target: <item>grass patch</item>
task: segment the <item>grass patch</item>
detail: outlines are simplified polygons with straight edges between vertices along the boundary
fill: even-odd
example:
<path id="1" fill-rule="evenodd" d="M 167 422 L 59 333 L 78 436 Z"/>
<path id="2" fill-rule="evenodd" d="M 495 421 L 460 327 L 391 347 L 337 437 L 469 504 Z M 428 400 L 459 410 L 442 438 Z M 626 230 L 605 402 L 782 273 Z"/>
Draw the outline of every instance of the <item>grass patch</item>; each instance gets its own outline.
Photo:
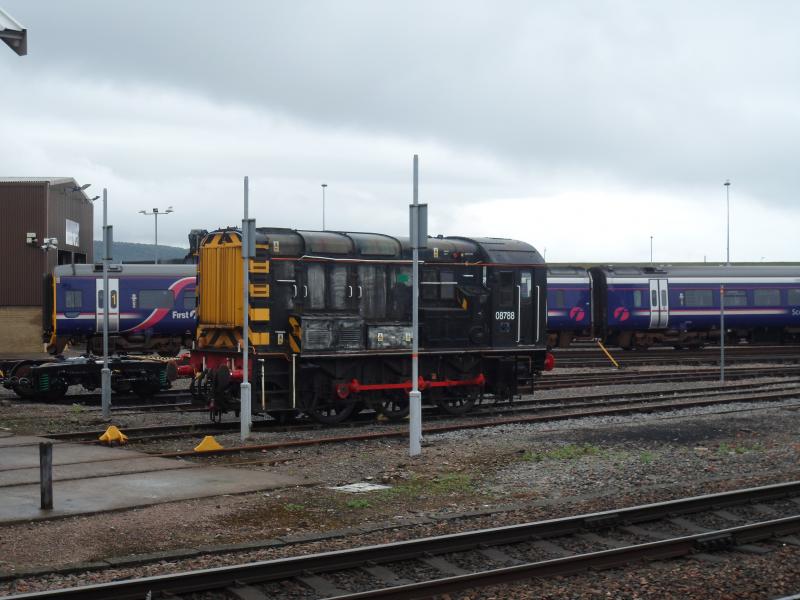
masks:
<path id="1" fill-rule="evenodd" d="M 639 457 L 641 462 L 645 464 L 651 464 L 655 460 L 655 456 L 652 452 L 646 451 L 642 451 Z"/>
<path id="2" fill-rule="evenodd" d="M 305 511 L 306 507 L 301 504 L 291 503 L 287 503 L 282 507 L 288 512 L 298 512 Z"/>
<path id="3" fill-rule="evenodd" d="M 371 504 L 368 500 L 364 499 L 355 499 L 347 501 L 346 506 L 351 509 L 364 509 L 371 508 Z"/>
<path id="4" fill-rule="evenodd" d="M 459 493 L 468 493 L 474 491 L 472 479 L 469 475 L 458 473 L 453 473 L 435 477 L 431 479 L 425 479 L 416 477 L 395 486 L 390 489 L 377 492 L 385 498 L 399 497 L 410 498 L 415 498 L 423 495 L 428 496 L 438 496 Z"/>
<path id="5" fill-rule="evenodd" d="M 534 462 L 541 462 L 547 460 L 572 460 L 588 456 L 598 456 L 604 454 L 600 447 L 590 444 L 570 444 L 549 450 L 539 452 L 527 451 L 521 457 L 523 461 Z"/>
<path id="6" fill-rule="evenodd" d="M 750 452 L 757 452 L 764 449 L 758 444 L 749 445 L 745 444 L 729 444 L 725 442 L 721 442 L 717 450 L 719 454 L 744 454 Z"/>

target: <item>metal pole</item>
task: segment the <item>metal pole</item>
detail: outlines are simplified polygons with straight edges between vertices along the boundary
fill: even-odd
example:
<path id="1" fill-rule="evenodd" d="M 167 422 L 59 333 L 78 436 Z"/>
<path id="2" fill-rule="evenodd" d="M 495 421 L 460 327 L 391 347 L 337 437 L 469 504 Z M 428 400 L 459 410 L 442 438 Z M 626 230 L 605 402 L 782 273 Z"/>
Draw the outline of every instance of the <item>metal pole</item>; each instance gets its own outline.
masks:
<path id="1" fill-rule="evenodd" d="M 418 341 L 419 325 L 418 311 L 419 299 L 418 295 L 419 289 L 419 256 L 418 243 L 414 242 L 412 233 L 412 345 L 412 366 L 411 379 L 412 387 L 409 397 L 410 409 L 409 432 L 409 456 L 416 456 L 421 454 L 421 440 L 422 436 L 421 415 L 421 394 L 418 388 L 418 357 L 419 345 Z M 413 156 L 413 204 L 418 205 L 418 155 Z"/>
<path id="2" fill-rule="evenodd" d="M 52 477 L 52 452 L 53 446 L 52 442 L 44 442 L 39 444 L 40 472 L 40 508 L 43 510 L 51 510 L 53 506 Z"/>
<path id="3" fill-rule="evenodd" d="M 730 266 L 730 208 L 729 197 L 730 181 L 726 180 L 724 184 L 726 191 L 726 210 L 727 214 L 726 223 L 726 264 Z"/>
<path id="4" fill-rule="evenodd" d="M 101 371 L 101 400 L 102 416 L 105 420 L 110 418 L 111 396 L 111 374 L 109 366 L 109 288 L 108 263 L 110 256 L 110 246 L 109 231 L 107 223 L 107 189 L 103 188 L 103 258 L 102 262 L 103 268 L 103 367 Z"/>
<path id="5" fill-rule="evenodd" d="M 326 230 L 325 215 L 325 200 L 326 200 L 325 196 L 327 183 L 321 184 L 322 190 L 322 230 L 324 231 Z"/>
<path id="6" fill-rule="evenodd" d="M 157 210 L 154 214 L 155 220 L 155 263 L 153 264 L 158 264 L 159 260 L 158 255 L 158 229 L 157 222 L 158 218 L 158 214 Z"/>
<path id="7" fill-rule="evenodd" d="M 720 285 L 720 290 L 720 382 L 725 383 L 725 336 L 724 303 L 724 285 Z"/>
<path id="8" fill-rule="evenodd" d="M 243 375 L 240 390 L 240 437 L 243 442 L 250 436 L 251 416 L 251 388 L 248 377 L 249 341 L 249 247 L 250 246 L 248 220 L 249 188 L 249 177 L 244 176 L 244 217 L 242 231 L 243 281 L 243 326 L 242 341 L 243 345 L 242 362 Z"/>

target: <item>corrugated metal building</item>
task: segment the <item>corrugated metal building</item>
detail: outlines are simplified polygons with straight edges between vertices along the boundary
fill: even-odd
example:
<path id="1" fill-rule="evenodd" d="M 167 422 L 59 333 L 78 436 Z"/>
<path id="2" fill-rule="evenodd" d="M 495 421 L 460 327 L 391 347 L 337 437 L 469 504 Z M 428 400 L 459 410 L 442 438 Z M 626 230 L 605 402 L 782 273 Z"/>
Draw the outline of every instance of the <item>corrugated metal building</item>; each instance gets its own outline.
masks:
<path id="1" fill-rule="evenodd" d="M 19 351 L 26 352 L 40 348 L 43 275 L 58 264 L 93 262 L 93 203 L 74 179 L 68 177 L 14 178 L 0 178 L 0 353 Z"/>

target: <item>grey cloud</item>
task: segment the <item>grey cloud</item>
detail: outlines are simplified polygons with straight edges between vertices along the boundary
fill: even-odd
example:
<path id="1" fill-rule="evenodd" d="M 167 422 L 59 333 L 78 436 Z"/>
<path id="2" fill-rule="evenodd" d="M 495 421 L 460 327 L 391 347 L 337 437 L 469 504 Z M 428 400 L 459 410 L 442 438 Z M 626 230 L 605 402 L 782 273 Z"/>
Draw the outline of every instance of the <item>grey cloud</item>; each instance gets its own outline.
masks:
<path id="1" fill-rule="evenodd" d="M 90 75 L 93 79 L 183 88 L 223 103 L 245 104 L 320 126 L 431 140 L 500 158 L 528 171 L 594 170 L 639 184 L 679 188 L 732 177 L 765 202 L 790 202 L 799 178 L 792 163 L 800 132 L 797 107 L 800 70 L 800 39 L 796 34 L 800 5 L 790 2 L 759 4 L 711 2 L 576 2 L 572 3 L 486 2 L 232 2 L 188 1 L 119 3 L 106 1 L 40 2 L 4 0 L 5 7 L 30 28 L 30 54 L 25 65 L 3 57 L 0 69 L 30 69 Z"/>

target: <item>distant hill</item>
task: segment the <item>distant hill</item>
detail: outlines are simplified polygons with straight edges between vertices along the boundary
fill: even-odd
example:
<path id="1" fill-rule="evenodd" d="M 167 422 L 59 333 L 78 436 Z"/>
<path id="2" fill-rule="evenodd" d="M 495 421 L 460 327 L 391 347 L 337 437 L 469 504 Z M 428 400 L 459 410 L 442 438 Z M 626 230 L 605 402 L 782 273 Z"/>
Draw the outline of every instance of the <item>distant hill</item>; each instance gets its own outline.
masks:
<path id="1" fill-rule="evenodd" d="M 132 243 L 126 242 L 113 242 L 113 258 L 115 262 L 153 262 L 155 254 L 155 246 L 152 244 Z M 188 248 L 184 248 L 171 246 L 166 246 L 159 244 L 158 249 L 159 262 L 182 260 L 188 252 Z M 102 241 L 94 240 L 94 252 L 95 260 L 99 261 L 102 256 Z"/>

